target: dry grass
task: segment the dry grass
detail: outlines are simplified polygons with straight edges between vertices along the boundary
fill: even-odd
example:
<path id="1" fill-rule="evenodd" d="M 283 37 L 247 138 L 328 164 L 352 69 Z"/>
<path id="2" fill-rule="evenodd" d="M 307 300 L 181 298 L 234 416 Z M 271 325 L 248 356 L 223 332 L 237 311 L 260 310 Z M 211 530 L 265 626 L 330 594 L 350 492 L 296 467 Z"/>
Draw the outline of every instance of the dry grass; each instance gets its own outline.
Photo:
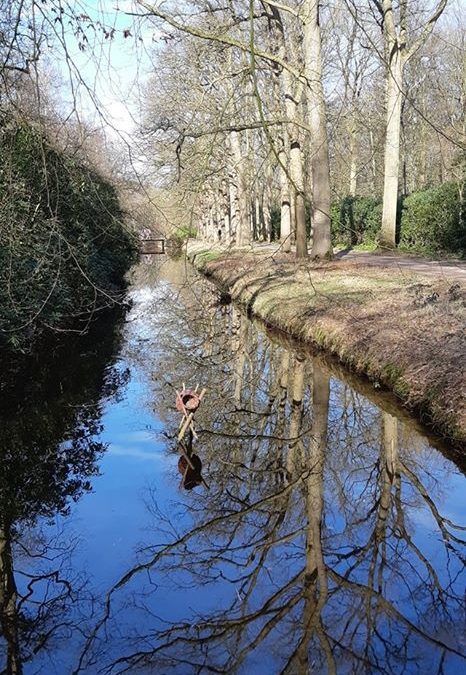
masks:
<path id="1" fill-rule="evenodd" d="M 336 354 L 347 366 L 394 391 L 408 408 L 418 411 L 422 418 L 457 446 L 466 442 L 465 375 L 465 322 L 466 288 L 464 284 L 430 279 L 386 269 L 336 262 L 298 266 L 284 257 L 280 259 L 246 253 L 234 254 L 224 252 L 202 263 L 203 271 L 227 288 L 233 299 L 247 306 L 250 312 L 269 324 Z"/>

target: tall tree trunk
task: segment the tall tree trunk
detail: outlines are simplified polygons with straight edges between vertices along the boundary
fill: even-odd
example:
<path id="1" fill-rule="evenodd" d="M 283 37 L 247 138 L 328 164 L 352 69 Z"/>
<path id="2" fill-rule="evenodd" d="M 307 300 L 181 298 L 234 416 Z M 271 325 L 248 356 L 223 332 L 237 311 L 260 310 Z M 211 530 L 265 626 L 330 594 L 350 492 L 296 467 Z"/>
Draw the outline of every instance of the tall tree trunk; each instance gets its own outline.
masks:
<path id="1" fill-rule="evenodd" d="M 296 240 L 296 192 L 294 184 L 290 183 L 290 210 L 291 232 L 290 237 L 292 246 L 294 245 Z"/>
<path id="2" fill-rule="evenodd" d="M 320 4 L 318 0 L 304 0 L 303 5 L 304 29 L 304 65 L 307 84 L 309 125 L 312 143 L 312 155 L 311 166 L 312 172 L 313 194 L 312 224 L 313 230 L 311 257 L 332 257 L 330 222 L 330 177 L 326 109 L 322 81 L 321 46 L 321 37 L 319 15 Z"/>
<path id="3" fill-rule="evenodd" d="M 213 241 L 215 241 L 214 232 L 215 228 L 214 219 L 214 207 L 212 203 L 209 207 L 208 226 L 208 235 L 207 239 L 212 242 Z"/>
<path id="4" fill-rule="evenodd" d="M 280 213 L 280 240 L 282 243 L 282 250 L 285 252 L 291 252 L 291 206 L 290 187 L 288 177 L 284 167 L 288 166 L 288 155 L 285 148 L 289 147 L 288 133 L 285 129 L 282 135 L 283 137 L 280 146 L 279 156 L 280 164 L 279 169 L 281 210 Z"/>
<path id="5" fill-rule="evenodd" d="M 237 188 L 238 210 L 238 221 L 236 224 L 236 246 L 247 246 L 251 241 L 250 215 L 248 201 L 246 184 L 244 172 L 244 159 L 242 155 L 240 140 L 238 132 L 234 131 L 230 133 L 230 141 L 232 152 L 235 162 L 235 170 L 237 177 L 236 190 Z"/>
<path id="6" fill-rule="evenodd" d="M 291 231 L 294 231 L 296 246 L 296 259 L 306 259 L 308 255 L 305 216 L 304 181 L 303 159 L 302 154 L 299 127 L 297 123 L 299 114 L 299 104 L 302 97 L 301 90 L 293 91 L 291 76 L 287 70 L 282 70 L 282 79 L 285 101 L 286 116 L 289 121 L 290 155 L 289 169 L 291 181 L 290 191 L 291 201 L 290 199 Z"/>
<path id="7" fill-rule="evenodd" d="M 353 197 L 356 195 L 357 189 L 357 177 L 358 155 L 358 143 L 356 125 L 353 117 L 350 122 L 348 131 L 350 139 L 350 160 L 349 183 L 349 195 Z"/>
<path id="8" fill-rule="evenodd" d="M 292 186 L 288 186 L 290 202 L 290 235 L 294 224 L 296 236 L 296 258 L 303 259 L 308 257 L 305 218 L 304 179 L 303 162 L 298 122 L 298 109 L 302 96 L 302 89 L 300 85 L 294 87 L 289 70 L 283 69 L 275 72 L 279 79 L 283 96 L 288 124 L 288 133 L 290 153 L 289 160 L 289 177 Z M 269 15 L 269 19 L 273 28 L 274 41 L 278 46 L 276 50 L 279 56 L 283 58 L 287 50 L 284 27 L 279 10 L 265 2 Z M 284 199 L 285 193 L 284 178 L 282 184 L 282 205 L 287 205 Z M 280 236 L 283 240 L 286 236 L 291 241 L 287 233 Z M 288 209 L 283 214 L 284 218 L 288 218 Z M 285 222 L 286 229 L 289 223 Z M 285 250 L 289 250 L 288 244 Z M 293 212 L 295 216 L 293 220 Z"/>
<path id="9" fill-rule="evenodd" d="M 234 171 L 232 169 L 229 173 L 229 193 L 230 215 L 230 233 L 231 239 L 236 241 L 239 219 L 239 205 L 237 183 L 237 177 Z"/>
<path id="10" fill-rule="evenodd" d="M 227 180 L 222 180 L 222 197 L 223 219 L 223 226 L 225 243 L 229 244 L 231 241 L 231 227 L 230 204 L 229 185 Z"/>
<path id="11" fill-rule="evenodd" d="M 256 239 L 263 240 L 263 230 L 261 213 L 259 196 L 256 190 L 254 201 L 254 209 L 255 231 Z"/>
<path id="12" fill-rule="evenodd" d="M 262 193 L 262 212 L 264 232 L 264 239 L 270 243 L 272 240 L 272 213 L 271 213 L 273 194 L 273 165 L 269 162 L 267 166 L 266 175 L 266 183 Z"/>
<path id="13" fill-rule="evenodd" d="M 377 170 L 376 166 L 375 151 L 375 147 L 373 131 L 371 128 L 369 131 L 369 141 L 371 165 L 372 187 L 373 192 L 376 193 L 378 192 Z"/>
<path id="14" fill-rule="evenodd" d="M 296 135 L 291 141 L 290 148 L 290 170 L 295 196 L 294 202 L 295 224 L 296 259 L 306 259 L 308 255 L 305 215 L 304 184 L 303 167 L 301 148 L 299 138 L 299 131 L 296 126 L 294 130 Z"/>
<path id="15" fill-rule="evenodd" d="M 387 72 L 386 95 L 386 130 L 384 164 L 384 179 L 383 202 L 382 225 L 380 235 L 380 244 L 392 248 L 396 246 L 396 229 L 400 155 L 401 116 L 402 100 L 402 75 L 403 67 L 401 54 L 395 43 L 391 48 L 391 58 Z"/>
<path id="16" fill-rule="evenodd" d="M 375 4 L 380 11 L 384 34 L 384 50 L 386 67 L 386 127 L 382 226 L 380 234 L 380 244 L 393 248 L 396 244 L 396 229 L 400 152 L 401 115 L 403 96 L 403 70 L 406 63 L 409 59 L 422 45 L 431 33 L 435 25 L 445 8 L 448 0 L 438 0 L 416 39 L 408 47 L 408 33 L 409 29 L 408 12 L 408 0 L 398 2 L 398 24 L 395 20 L 393 0 L 384 0 Z"/>

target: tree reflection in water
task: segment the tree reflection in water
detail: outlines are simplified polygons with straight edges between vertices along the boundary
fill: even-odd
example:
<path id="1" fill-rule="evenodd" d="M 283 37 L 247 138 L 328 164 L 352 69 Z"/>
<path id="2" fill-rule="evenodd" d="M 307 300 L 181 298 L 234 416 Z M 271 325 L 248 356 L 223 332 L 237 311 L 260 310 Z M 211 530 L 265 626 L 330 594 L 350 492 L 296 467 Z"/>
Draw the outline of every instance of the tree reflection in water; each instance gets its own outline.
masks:
<path id="1" fill-rule="evenodd" d="M 1 644 L 2 672 L 17 674 L 23 672 L 24 666 L 41 652 L 54 649 L 60 640 L 70 640 L 75 632 L 81 636 L 84 620 L 92 617 L 94 600 L 87 586 L 85 575 L 72 569 L 72 554 L 76 542 L 70 534 L 48 526 L 57 514 L 67 513 L 70 504 L 91 488 L 90 479 L 98 473 L 97 461 L 106 447 L 95 438 L 100 430 L 101 401 L 114 396 L 127 377 L 127 373 L 110 368 L 117 348 L 114 324 L 108 316 L 104 331 L 97 325 L 87 338 L 63 341 L 20 364 L 16 363 L 2 369 L 2 395 L 0 411 L 0 621 L 3 639 Z"/>
<path id="2" fill-rule="evenodd" d="M 106 610 L 89 635 L 76 672 L 83 671 L 112 634 L 129 599 L 145 617 L 112 647 L 113 657 L 99 661 L 104 672 L 135 672 L 139 669 L 158 672 L 341 673 L 457 673 L 464 668 L 464 527 L 443 512 L 444 492 L 457 473 L 455 466 L 441 455 L 387 396 L 379 408 L 362 383 L 350 388 L 336 367 L 279 339 L 269 338 L 234 307 L 215 306 L 216 292 L 202 282 L 190 280 L 164 304 L 160 295 L 153 321 L 161 360 L 154 376 L 154 400 L 175 435 L 176 425 L 172 392 L 162 377 L 165 372 L 173 382 L 201 382 L 209 396 L 197 413 L 198 447 L 210 489 L 181 494 L 179 504 L 162 505 L 155 490 L 151 496 L 155 532 L 139 553 L 138 562 L 107 593 Z"/>

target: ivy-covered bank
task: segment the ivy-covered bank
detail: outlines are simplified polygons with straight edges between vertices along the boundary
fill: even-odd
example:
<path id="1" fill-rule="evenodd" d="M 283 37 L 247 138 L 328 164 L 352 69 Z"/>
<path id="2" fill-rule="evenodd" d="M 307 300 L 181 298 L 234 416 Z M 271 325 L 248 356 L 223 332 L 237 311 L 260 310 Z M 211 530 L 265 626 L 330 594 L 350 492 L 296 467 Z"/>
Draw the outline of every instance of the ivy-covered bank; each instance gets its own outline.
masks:
<path id="1" fill-rule="evenodd" d="M 124 274 L 134 260 L 135 250 L 133 239 L 124 227 L 122 214 L 115 188 L 93 169 L 77 159 L 75 155 L 54 148 L 41 130 L 34 125 L 18 119 L 7 111 L 0 114 L 0 145 L 2 156 L 0 171 L 0 347 L 27 352 L 37 338 L 46 332 L 85 326 L 93 313 L 114 303 L 120 295 L 124 285 Z"/>
<path id="2" fill-rule="evenodd" d="M 463 283 L 444 279 L 435 280 L 387 269 L 348 264 L 343 261 L 296 266 L 295 262 L 265 253 L 241 251 L 232 252 L 209 249 L 199 241 L 188 245 L 188 256 L 196 268 L 219 283 L 233 300 L 246 306 L 250 313 L 264 320 L 267 324 L 332 353 L 355 372 L 367 376 L 377 386 L 382 386 L 394 392 L 403 404 L 463 452 L 466 448 L 465 354 L 464 316 L 466 301 L 466 288 Z"/>

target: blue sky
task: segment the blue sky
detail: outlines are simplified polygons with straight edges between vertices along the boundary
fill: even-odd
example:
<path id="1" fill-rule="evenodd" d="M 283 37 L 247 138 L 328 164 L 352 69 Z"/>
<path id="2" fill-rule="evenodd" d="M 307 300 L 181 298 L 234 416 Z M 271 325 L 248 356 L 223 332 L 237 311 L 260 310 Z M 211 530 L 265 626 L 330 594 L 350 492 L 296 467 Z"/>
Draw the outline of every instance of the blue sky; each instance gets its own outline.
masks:
<path id="1" fill-rule="evenodd" d="M 154 44 L 154 27 L 149 21 L 139 22 L 126 12 L 135 12 L 135 4 L 129 0 L 83 0 L 70 4 L 77 15 L 86 15 L 91 21 L 81 21 L 88 41 L 83 52 L 79 48 L 79 42 L 69 24 L 65 26 L 65 39 L 69 56 L 68 63 L 60 46 L 54 48 L 52 62 L 61 75 L 63 85 L 60 90 L 60 96 L 65 108 L 69 110 L 72 106 L 72 81 L 75 89 L 76 106 L 79 115 L 98 126 L 102 125 L 111 136 L 118 136 L 118 132 L 128 138 L 134 130 L 139 114 L 140 95 L 153 67 L 150 54 Z M 105 39 L 103 27 L 109 32 L 114 29 L 113 38 Z M 124 37 L 125 30 L 130 30 L 131 35 Z M 96 102 L 101 114 L 96 112 Z M 70 79 L 70 70 L 75 71 Z"/>

